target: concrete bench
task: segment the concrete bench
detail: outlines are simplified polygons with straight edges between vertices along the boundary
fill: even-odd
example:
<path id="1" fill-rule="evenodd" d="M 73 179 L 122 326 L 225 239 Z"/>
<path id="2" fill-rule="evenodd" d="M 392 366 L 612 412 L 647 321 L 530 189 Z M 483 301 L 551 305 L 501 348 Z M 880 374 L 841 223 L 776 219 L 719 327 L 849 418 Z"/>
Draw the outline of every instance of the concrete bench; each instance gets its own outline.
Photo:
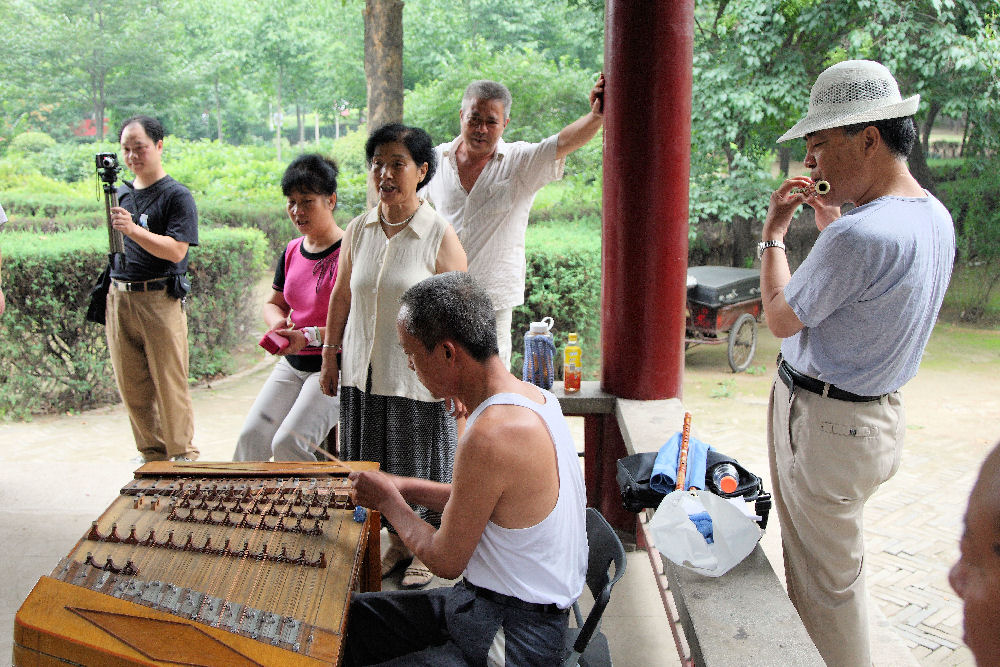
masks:
<path id="1" fill-rule="evenodd" d="M 724 576 L 716 578 L 705 577 L 679 568 L 650 549 L 654 576 L 670 620 L 679 619 L 688 648 L 686 652 L 673 627 L 682 661 L 699 665 L 824 665 L 762 548 L 758 545 L 749 557 Z M 619 399 L 601 391 L 598 382 L 584 382 L 579 393 L 565 394 L 559 382 L 552 391 L 559 399 L 565 415 L 585 417 L 584 465 L 589 504 L 599 509 L 624 537 L 643 547 L 645 527 L 636 516 L 623 510 L 615 478 L 615 460 L 629 454 L 656 451 L 683 423 L 684 408 L 678 399 L 643 401 Z"/>

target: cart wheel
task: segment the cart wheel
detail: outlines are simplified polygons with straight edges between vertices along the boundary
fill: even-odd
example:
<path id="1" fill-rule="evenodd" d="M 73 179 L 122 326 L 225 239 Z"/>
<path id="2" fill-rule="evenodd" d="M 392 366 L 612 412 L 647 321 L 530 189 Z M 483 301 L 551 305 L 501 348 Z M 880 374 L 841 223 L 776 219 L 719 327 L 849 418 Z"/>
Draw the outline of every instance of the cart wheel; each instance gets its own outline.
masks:
<path id="1" fill-rule="evenodd" d="M 728 341 L 728 360 L 733 372 L 742 372 L 748 368 L 755 352 L 757 337 L 757 324 L 755 318 L 750 313 L 744 313 L 737 320 L 729 332 Z"/>

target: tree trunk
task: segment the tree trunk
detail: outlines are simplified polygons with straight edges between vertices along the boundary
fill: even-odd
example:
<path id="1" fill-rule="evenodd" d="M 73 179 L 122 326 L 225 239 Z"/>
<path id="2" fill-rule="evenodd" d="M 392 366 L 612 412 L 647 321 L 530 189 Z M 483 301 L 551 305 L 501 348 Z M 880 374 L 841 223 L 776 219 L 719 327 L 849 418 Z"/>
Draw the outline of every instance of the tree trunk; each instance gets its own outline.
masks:
<path id="1" fill-rule="evenodd" d="M 95 122 L 97 126 L 97 130 L 95 136 L 99 137 L 102 142 L 106 139 L 105 118 L 106 109 L 105 80 L 103 74 L 99 80 L 99 95 L 97 109 L 97 116 Z"/>
<path id="2" fill-rule="evenodd" d="M 787 146 L 779 146 L 779 173 L 783 178 L 787 178 L 789 173 L 791 149 Z"/>
<path id="3" fill-rule="evenodd" d="M 755 238 L 753 226 L 750 220 L 742 216 L 735 216 L 730 225 L 730 230 L 732 242 L 732 248 L 729 266 L 738 267 L 746 267 L 752 264 L 755 255 L 757 239 Z"/>
<path id="4" fill-rule="evenodd" d="M 964 114 L 963 132 L 960 149 L 959 157 L 965 157 L 970 121 L 970 114 L 967 108 Z"/>
<path id="5" fill-rule="evenodd" d="M 215 103 L 216 111 L 217 139 L 219 143 L 222 143 L 223 139 L 221 116 L 221 98 L 219 88 L 219 78 L 216 74 L 214 82 Z"/>
<path id="6" fill-rule="evenodd" d="M 90 70 L 91 76 L 91 84 L 94 104 L 95 140 L 102 143 L 105 139 L 104 116 L 106 109 L 105 87 L 107 70 L 100 65 L 100 60 L 97 46 L 92 53 L 94 69 Z M 99 36 L 105 34 L 104 23 L 103 7 L 99 5 L 92 5 L 98 29 Z"/>
<path id="7" fill-rule="evenodd" d="M 936 187 L 933 177 L 926 160 L 926 155 L 923 150 L 922 142 L 918 140 L 914 142 L 913 148 L 909 156 L 908 161 L 910 172 L 920 185 L 929 191 L 935 193 Z"/>
<path id="8" fill-rule="evenodd" d="M 403 46 L 402 16 L 403 4 L 402 0 L 366 0 L 365 21 L 365 72 L 367 88 L 368 123 L 370 131 L 390 122 L 403 122 L 403 70 L 402 66 Z"/>
<path id="9" fill-rule="evenodd" d="M 369 133 L 387 123 L 403 121 L 403 69 L 402 65 L 403 47 L 403 0 L 367 0 L 364 12 L 365 36 L 364 65 L 367 87 L 368 129 Z M 368 194 L 368 205 L 373 207 L 377 198 L 369 181 Z"/>
<path id="10" fill-rule="evenodd" d="M 925 155 L 930 153 L 929 139 L 935 120 L 942 107 L 941 103 L 934 101 L 930 101 L 928 113 L 921 131 L 921 139 L 923 151 Z"/>
<path id="11" fill-rule="evenodd" d="M 282 157 L 282 143 L 281 139 L 282 135 L 283 116 L 282 107 L 282 68 L 279 66 L 277 84 L 276 88 L 277 94 L 277 110 L 275 118 L 275 128 L 276 158 L 280 164 Z"/>
<path id="12" fill-rule="evenodd" d="M 91 93 L 93 120 L 95 124 L 95 143 L 105 141 L 104 116 L 106 107 L 104 87 L 105 77 L 98 71 L 92 70 L 90 74 L 91 82 Z"/>
<path id="13" fill-rule="evenodd" d="M 305 112 L 301 105 L 297 103 L 296 106 L 296 113 L 298 128 L 298 144 L 302 146 L 305 142 L 305 137 L 304 120 Z"/>

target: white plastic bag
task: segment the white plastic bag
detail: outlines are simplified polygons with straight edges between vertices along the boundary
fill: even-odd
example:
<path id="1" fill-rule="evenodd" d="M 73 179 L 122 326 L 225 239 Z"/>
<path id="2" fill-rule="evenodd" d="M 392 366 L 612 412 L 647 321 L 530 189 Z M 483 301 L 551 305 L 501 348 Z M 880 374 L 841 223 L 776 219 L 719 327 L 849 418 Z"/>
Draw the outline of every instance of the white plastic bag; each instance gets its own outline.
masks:
<path id="1" fill-rule="evenodd" d="M 717 577 L 723 575 L 749 555 L 763 534 L 757 523 L 729 501 L 707 491 L 691 490 L 671 492 L 663 498 L 649 523 L 649 530 L 655 546 L 662 555 L 677 565 L 706 576 Z M 714 544 L 709 544 L 688 516 L 707 510 L 712 520 Z"/>

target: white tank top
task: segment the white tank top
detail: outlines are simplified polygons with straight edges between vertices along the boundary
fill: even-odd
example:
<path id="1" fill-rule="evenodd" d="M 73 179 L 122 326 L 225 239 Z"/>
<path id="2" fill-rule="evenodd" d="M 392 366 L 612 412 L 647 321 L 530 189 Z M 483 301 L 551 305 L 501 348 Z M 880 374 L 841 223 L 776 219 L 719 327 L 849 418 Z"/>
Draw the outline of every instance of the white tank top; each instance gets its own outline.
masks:
<path id="1" fill-rule="evenodd" d="M 558 462 L 559 492 L 555 507 L 545 519 L 531 527 L 510 530 L 488 521 L 481 538 L 463 574 L 472 584 L 533 603 L 553 603 L 562 608 L 568 608 L 579 596 L 583 589 L 588 561 L 585 508 L 586 500 L 584 484 L 577 453 L 566 421 L 556 396 L 540 388 L 546 401 L 542 405 L 518 394 L 506 393 L 494 395 L 478 406 L 468 419 L 467 428 L 471 428 L 478 416 L 491 405 L 516 405 L 535 411 L 544 421 L 554 444 Z"/>

